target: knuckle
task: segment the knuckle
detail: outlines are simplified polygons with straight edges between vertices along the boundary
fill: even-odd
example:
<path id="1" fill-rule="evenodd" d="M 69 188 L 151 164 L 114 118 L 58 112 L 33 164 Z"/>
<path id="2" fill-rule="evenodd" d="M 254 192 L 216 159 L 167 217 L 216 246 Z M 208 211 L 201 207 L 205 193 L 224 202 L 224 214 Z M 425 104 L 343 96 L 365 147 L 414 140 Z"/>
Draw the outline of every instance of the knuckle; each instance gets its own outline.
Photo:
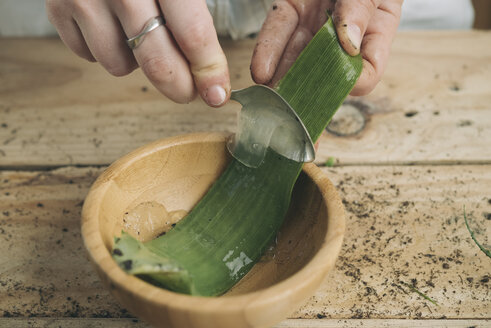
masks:
<path id="1" fill-rule="evenodd" d="M 175 73 L 173 69 L 173 66 L 170 60 L 164 57 L 158 56 L 160 57 L 151 57 L 146 59 L 142 62 L 141 67 L 145 75 L 153 82 L 159 85 L 164 84 L 169 84 L 175 82 Z"/>
<path id="2" fill-rule="evenodd" d="M 226 60 L 224 59 L 220 59 L 222 60 L 217 60 L 206 64 L 201 66 L 192 66 L 191 69 L 192 74 L 196 76 L 200 76 L 211 75 L 216 74 L 220 72 L 224 72 L 228 69 Z"/>

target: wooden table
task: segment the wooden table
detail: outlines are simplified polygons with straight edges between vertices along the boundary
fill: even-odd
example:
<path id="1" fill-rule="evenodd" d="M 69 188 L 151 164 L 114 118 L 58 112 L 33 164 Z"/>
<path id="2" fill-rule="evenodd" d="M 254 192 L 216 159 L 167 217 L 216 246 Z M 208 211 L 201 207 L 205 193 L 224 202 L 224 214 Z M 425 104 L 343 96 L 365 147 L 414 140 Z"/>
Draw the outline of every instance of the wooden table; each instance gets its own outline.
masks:
<path id="1" fill-rule="evenodd" d="M 463 216 L 464 206 L 477 238 L 485 245 L 491 243 L 491 32 L 413 32 L 400 34 L 394 44 L 392 56 L 383 80 L 372 94 L 366 97 L 349 99 L 329 129 L 336 132 L 323 134 L 317 162 L 339 189 L 347 211 L 347 230 L 343 248 L 335 268 L 315 295 L 278 327 L 491 327 L 490 260 L 479 250 L 466 229 Z M 0 314 L 0 327 L 147 327 L 118 304 L 102 286 L 85 253 L 80 234 L 80 210 L 91 183 L 112 161 L 139 146 L 159 138 L 197 131 L 234 131 L 237 105 L 217 110 L 208 108 L 200 101 L 185 105 L 175 105 L 156 92 L 139 71 L 124 78 L 113 78 L 98 66 L 76 58 L 56 39 L 3 39 L 0 51 Z M 223 42 L 229 60 L 234 89 L 251 84 L 248 68 L 254 40 Z M 327 167 L 324 162 L 332 156 L 335 160 L 335 167 Z"/>

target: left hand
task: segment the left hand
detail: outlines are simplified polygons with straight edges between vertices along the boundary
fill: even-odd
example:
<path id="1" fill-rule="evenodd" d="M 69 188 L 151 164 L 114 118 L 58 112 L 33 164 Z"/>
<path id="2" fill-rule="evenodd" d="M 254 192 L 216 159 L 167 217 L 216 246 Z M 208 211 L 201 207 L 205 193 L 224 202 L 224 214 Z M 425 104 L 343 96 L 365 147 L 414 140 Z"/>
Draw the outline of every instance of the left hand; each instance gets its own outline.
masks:
<path id="1" fill-rule="evenodd" d="M 257 83 L 274 86 L 288 70 L 300 53 L 326 21 L 326 12 L 329 11 L 332 15 L 340 43 L 346 52 L 353 56 L 361 53 L 363 60 L 363 69 L 360 77 L 352 90 L 351 95 L 364 95 L 372 91 L 380 80 L 389 57 L 390 47 L 399 23 L 403 0 L 276 0 L 273 4 L 259 34 L 258 39 L 251 63 L 251 71 L 253 79 Z"/>
<path id="2" fill-rule="evenodd" d="M 227 61 L 219 43 L 210 13 L 204 0 L 142 0 L 45 0 L 49 20 L 56 28 L 63 42 L 77 55 L 92 62 L 97 61 L 110 73 L 116 76 L 127 75 L 139 66 L 150 82 L 163 94 L 175 102 L 182 103 L 190 102 L 198 92 L 207 104 L 214 107 L 222 106 L 228 101 L 230 94 L 230 81 Z M 166 24 L 147 34 L 141 45 L 134 49 L 130 49 L 124 40 L 138 34 L 149 19 L 165 14 Z"/>

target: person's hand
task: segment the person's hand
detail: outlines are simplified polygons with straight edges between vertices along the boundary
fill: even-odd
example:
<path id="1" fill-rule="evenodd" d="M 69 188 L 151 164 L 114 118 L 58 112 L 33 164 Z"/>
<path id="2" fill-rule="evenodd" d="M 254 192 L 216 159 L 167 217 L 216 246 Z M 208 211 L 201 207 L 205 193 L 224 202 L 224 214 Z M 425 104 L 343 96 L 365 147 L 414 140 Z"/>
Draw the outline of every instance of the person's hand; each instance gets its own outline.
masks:
<path id="1" fill-rule="evenodd" d="M 274 86 L 288 70 L 300 53 L 326 21 L 326 11 L 331 12 L 340 42 L 345 51 L 351 55 L 356 55 L 361 52 L 363 59 L 363 69 L 360 77 L 351 93 L 353 95 L 364 95 L 370 92 L 379 81 L 385 68 L 389 55 L 390 47 L 399 23 L 401 8 L 403 0 L 276 0 L 273 4 L 259 34 L 258 39 L 251 63 L 251 71 L 253 79 L 257 83 Z"/>
<path id="2" fill-rule="evenodd" d="M 227 61 L 218 41 L 211 16 L 204 0 L 79 0 L 46 0 L 49 21 L 56 27 L 63 42 L 77 55 L 90 61 L 97 61 L 110 73 L 116 76 L 127 75 L 139 66 L 157 89 L 172 100 L 179 103 L 187 103 L 195 97 L 197 91 L 208 105 L 217 107 L 225 103 L 230 95 L 230 82 Z M 166 24 L 148 33 L 142 43 L 132 51 L 125 42 L 127 38 L 137 35 L 149 19 L 160 15 L 164 13 Z"/>

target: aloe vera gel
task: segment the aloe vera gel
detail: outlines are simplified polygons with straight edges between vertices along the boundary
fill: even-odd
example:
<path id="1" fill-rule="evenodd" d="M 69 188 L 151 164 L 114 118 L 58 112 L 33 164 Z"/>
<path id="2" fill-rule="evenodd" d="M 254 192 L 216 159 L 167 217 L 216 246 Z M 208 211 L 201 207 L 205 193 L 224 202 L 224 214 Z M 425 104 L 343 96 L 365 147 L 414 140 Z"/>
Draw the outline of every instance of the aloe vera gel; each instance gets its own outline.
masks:
<path id="1" fill-rule="evenodd" d="M 293 186 L 302 168 L 302 163 L 289 159 L 268 146 L 264 151 L 264 156 L 257 167 L 249 167 L 234 158 L 219 178 L 189 214 L 163 235 L 150 241 L 140 242 L 127 233 L 115 238 L 113 249 L 113 258 L 123 270 L 164 288 L 174 291 L 193 295 L 212 296 L 223 294 L 241 279 L 252 267 L 271 244 L 282 224 L 289 206 Z M 362 69 L 361 56 L 352 57 L 345 53 L 338 42 L 333 24 L 330 18 L 304 50 L 279 84 L 276 90 L 289 104 L 303 123 L 312 141 L 317 139 L 354 85 Z M 273 128 L 269 133 L 275 133 Z"/>

